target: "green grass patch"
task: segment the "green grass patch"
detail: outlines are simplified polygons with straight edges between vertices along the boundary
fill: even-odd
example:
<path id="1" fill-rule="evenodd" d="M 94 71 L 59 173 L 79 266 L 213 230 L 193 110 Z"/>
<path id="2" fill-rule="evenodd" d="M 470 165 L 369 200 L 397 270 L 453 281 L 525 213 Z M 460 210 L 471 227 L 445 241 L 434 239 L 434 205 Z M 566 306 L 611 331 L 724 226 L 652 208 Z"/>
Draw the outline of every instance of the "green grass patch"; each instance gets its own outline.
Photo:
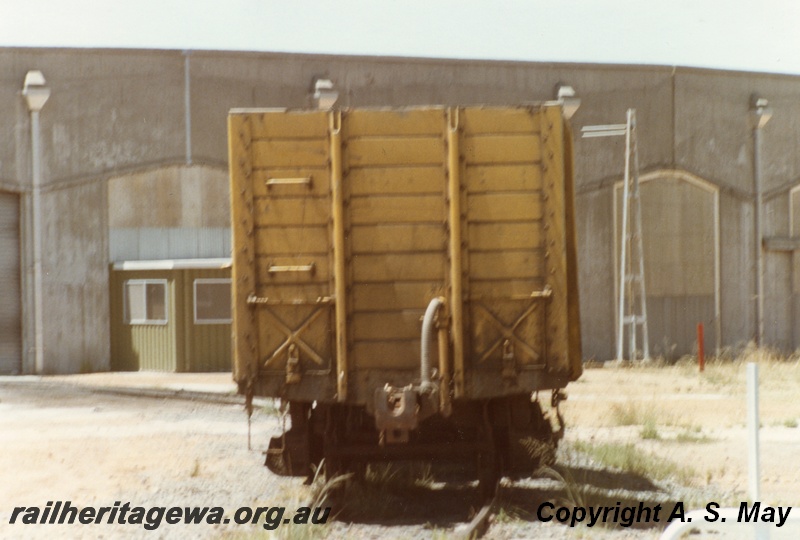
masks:
<path id="1" fill-rule="evenodd" d="M 647 419 L 644 423 L 640 432 L 640 437 L 645 440 L 657 440 L 661 438 L 654 419 Z"/>
<path id="2" fill-rule="evenodd" d="M 675 438 L 675 441 L 679 443 L 704 443 L 711 442 L 713 439 L 702 432 L 702 428 L 698 425 L 693 427 L 688 427 L 678 433 Z"/>
<path id="3" fill-rule="evenodd" d="M 612 442 L 600 443 L 589 443 L 581 441 L 577 441 L 574 446 L 576 450 L 588 456 L 602 465 L 650 479 L 659 480 L 673 479 L 685 483 L 690 483 L 696 474 L 690 467 L 681 466 L 671 461 L 656 457 L 639 449 L 632 443 L 616 443 Z"/>

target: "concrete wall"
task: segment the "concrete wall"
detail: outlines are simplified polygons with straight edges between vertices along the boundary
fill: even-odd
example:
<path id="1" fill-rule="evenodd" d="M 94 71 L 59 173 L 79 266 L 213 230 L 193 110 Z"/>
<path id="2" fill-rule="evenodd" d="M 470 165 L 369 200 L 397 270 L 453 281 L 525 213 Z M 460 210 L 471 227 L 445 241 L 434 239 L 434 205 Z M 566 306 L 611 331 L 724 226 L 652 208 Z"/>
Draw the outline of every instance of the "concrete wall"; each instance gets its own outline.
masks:
<path id="1" fill-rule="evenodd" d="M 231 257 L 230 210 L 227 171 L 216 167 L 183 165 L 166 167 L 115 177 L 108 181 L 109 233 L 109 261 L 185 258 L 208 258 Z"/>
<path id="2" fill-rule="evenodd" d="M 561 81 L 575 87 L 583 103 L 574 118 L 580 279 L 585 356 L 604 359 L 614 357 L 614 268 L 613 185 L 622 177 L 624 142 L 620 139 L 580 139 L 580 126 L 624 122 L 626 109 L 637 108 L 641 172 L 678 171 L 698 177 L 719 189 L 721 344 L 744 343 L 754 336 L 753 137 L 746 119 L 750 96 L 756 92 L 769 99 L 776 115 L 763 130 L 763 173 L 766 195 L 765 234 L 788 234 L 788 192 L 800 178 L 800 77 L 673 68 L 293 55 L 285 54 L 112 50 L 0 49 L 0 189 L 22 194 L 23 330 L 26 355 L 31 343 L 30 152 L 30 120 L 20 92 L 26 71 L 41 69 L 53 94 L 41 114 L 42 123 L 47 324 L 46 363 L 51 371 L 74 371 L 81 366 L 101 369 L 108 366 L 108 261 L 113 257 L 143 258 L 152 252 L 115 250 L 136 235 L 138 240 L 166 229 L 197 236 L 202 230 L 223 230 L 228 216 L 216 202 L 226 192 L 226 115 L 232 107 L 308 107 L 314 77 L 328 77 L 337 85 L 342 106 L 493 103 L 518 103 L 553 99 L 554 86 Z M 788 350 L 797 346 L 792 293 L 793 254 L 767 252 L 767 342 Z M 169 241 L 161 252 L 175 256 Z M 658 329 L 651 329 L 651 340 L 659 341 Z"/>

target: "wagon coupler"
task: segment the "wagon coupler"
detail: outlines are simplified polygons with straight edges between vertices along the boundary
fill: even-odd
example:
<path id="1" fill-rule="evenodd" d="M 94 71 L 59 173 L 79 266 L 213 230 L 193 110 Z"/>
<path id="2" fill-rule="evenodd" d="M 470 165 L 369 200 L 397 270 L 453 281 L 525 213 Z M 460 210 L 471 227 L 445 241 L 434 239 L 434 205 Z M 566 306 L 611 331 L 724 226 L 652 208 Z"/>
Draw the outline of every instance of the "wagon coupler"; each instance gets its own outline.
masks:
<path id="1" fill-rule="evenodd" d="M 380 434 L 380 444 L 407 443 L 409 440 L 409 435 L 412 430 L 416 429 L 421 421 L 437 413 L 439 409 L 438 388 L 434 385 L 407 386 L 400 389 L 387 384 L 382 388 L 376 389 L 374 397 L 375 425 Z"/>

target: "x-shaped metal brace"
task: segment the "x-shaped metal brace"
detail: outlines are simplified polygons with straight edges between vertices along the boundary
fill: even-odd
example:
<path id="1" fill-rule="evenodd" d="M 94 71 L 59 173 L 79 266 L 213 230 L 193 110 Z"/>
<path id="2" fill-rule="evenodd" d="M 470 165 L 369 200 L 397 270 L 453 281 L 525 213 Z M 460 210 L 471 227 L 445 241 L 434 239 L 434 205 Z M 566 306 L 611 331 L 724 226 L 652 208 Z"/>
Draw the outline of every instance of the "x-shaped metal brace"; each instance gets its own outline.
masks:
<path id="1" fill-rule="evenodd" d="M 505 325 L 486 307 L 480 303 L 476 302 L 473 304 L 478 307 L 488 315 L 488 320 L 501 332 L 502 337 L 493 344 L 480 358 L 479 363 L 483 363 L 491 357 L 497 349 L 501 347 L 506 340 L 512 340 L 522 349 L 536 360 L 540 359 L 540 354 L 515 334 L 516 330 L 525 319 L 536 310 L 538 306 L 538 302 L 534 301 L 516 320 L 510 327 Z"/>
<path id="2" fill-rule="evenodd" d="M 323 312 L 328 306 L 321 306 L 312 312 L 301 324 L 296 330 L 293 330 L 282 322 L 270 309 L 264 307 L 262 313 L 268 314 L 271 318 L 273 322 L 280 330 L 286 334 L 286 339 L 273 353 L 263 365 L 267 368 L 293 344 L 294 344 L 304 351 L 315 363 L 321 366 L 326 361 L 298 336 L 309 327 Z"/>

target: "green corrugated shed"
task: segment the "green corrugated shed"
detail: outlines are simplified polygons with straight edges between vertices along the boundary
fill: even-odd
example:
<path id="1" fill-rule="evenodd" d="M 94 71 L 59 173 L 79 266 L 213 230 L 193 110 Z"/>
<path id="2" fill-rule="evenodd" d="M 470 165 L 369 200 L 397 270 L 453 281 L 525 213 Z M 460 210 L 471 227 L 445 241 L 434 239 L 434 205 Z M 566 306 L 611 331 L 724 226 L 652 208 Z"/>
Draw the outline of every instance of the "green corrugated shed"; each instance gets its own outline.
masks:
<path id="1" fill-rule="evenodd" d="M 175 372 L 198 372 L 231 371 L 231 326 L 229 313 L 230 307 L 230 259 L 191 259 L 164 261 L 131 261 L 112 264 L 110 272 L 110 302 L 111 370 L 116 371 L 134 371 L 145 370 Z M 194 294 L 197 287 L 201 288 L 198 295 Z"/>

